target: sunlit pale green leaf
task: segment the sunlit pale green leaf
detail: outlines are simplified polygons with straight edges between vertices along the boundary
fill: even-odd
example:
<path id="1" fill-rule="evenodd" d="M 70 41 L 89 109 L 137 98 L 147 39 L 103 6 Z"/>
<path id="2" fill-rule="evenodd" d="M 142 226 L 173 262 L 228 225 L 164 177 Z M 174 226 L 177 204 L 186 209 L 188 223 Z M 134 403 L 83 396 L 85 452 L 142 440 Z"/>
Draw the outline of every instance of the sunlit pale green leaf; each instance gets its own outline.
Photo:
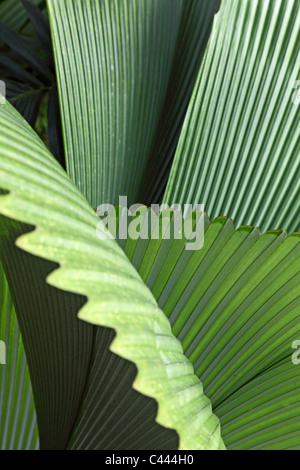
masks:
<path id="1" fill-rule="evenodd" d="M 48 275 L 47 279 L 51 286 L 88 297 L 87 302 L 79 312 L 79 317 L 89 322 L 114 329 L 117 334 L 110 347 L 113 352 L 136 364 L 138 372 L 133 385 L 136 390 L 157 400 L 158 405 L 157 422 L 178 432 L 180 449 L 214 449 L 225 448 L 221 439 L 219 422 L 216 416 L 212 414 L 210 401 L 204 394 L 201 382 L 194 373 L 192 364 L 183 354 L 181 344 L 172 333 L 169 322 L 158 306 L 153 296 L 116 242 L 110 239 L 98 240 L 96 229 L 104 232 L 104 228 L 93 210 L 38 138 L 8 103 L 0 108 L 0 187 L 9 193 L 0 197 L 0 214 L 35 226 L 36 230 L 19 237 L 16 242 L 18 247 L 34 255 L 60 264 L 60 268 Z M 60 331 L 61 342 L 70 344 L 71 350 L 67 352 L 66 361 L 75 353 L 73 335 L 70 327 L 63 329 L 57 327 L 56 332 Z M 69 324 L 79 333 L 81 326 L 77 327 L 76 319 L 70 315 Z M 38 327 L 46 329 L 47 323 L 47 319 L 33 323 Z M 46 357 L 50 371 L 52 366 L 52 357 Z M 66 379 L 57 375 L 57 383 Z M 78 366 L 78 374 L 85 368 Z M 58 396 L 58 408 L 62 406 Z M 45 334 L 45 342 L 50 338 Z M 73 400 L 69 406 L 75 406 Z M 26 340 L 23 332 L 25 348 Z"/>

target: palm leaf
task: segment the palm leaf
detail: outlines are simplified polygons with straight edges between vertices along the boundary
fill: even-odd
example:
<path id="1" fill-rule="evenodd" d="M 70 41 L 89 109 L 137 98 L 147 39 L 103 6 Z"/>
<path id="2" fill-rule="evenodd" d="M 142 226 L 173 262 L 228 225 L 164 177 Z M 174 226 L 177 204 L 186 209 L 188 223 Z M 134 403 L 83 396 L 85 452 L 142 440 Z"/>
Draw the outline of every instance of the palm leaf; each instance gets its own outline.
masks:
<path id="1" fill-rule="evenodd" d="M 60 268 L 48 275 L 47 280 L 54 287 L 86 296 L 88 301 L 80 311 L 79 316 L 106 327 L 116 329 L 117 335 L 110 347 L 113 352 L 136 364 L 138 372 L 133 385 L 136 390 L 157 400 L 158 406 L 157 420 L 159 424 L 177 431 L 180 438 L 180 449 L 223 448 L 218 419 L 212 414 L 210 402 L 203 393 L 202 384 L 194 373 L 192 364 L 183 354 L 180 342 L 173 336 L 169 322 L 157 305 L 156 301 L 117 243 L 109 239 L 98 241 L 96 234 L 99 219 L 84 198 L 27 124 L 8 103 L 0 108 L 0 123 L 1 127 L 0 142 L 1 155 L 0 166 L 0 187 L 9 193 L 1 196 L 0 213 L 5 216 L 37 227 L 35 231 L 28 233 L 17 239 L 17 246 L 36 256 L 45 257 L 50 261 L 60 263 Z M 28 329 L 22 331 L 25 347 L 33 328 L 42 328 L 41 340 L 45 344 L 44 360 L 49 367 L 43 370 L 46 377 L 40 384 L 41 395 L 51 385 L 47 378 L 47 371 L 55 362 L 64 359 L 57 356 L 51 358 L 47 353 L 47 346 L 52 337 L 47 335 L 48 325 L 42 318 L 35 318 Z M 74 330 L 87 326 L 72 317 L 73 331 L 67 323 L 65 328 L 58 328 L 69 348 L 74 347 Z M 63 351 L 68 360 L 72 360 L 72 349 Z M 65 384 L 70 381 L 57 376 L 56 380 Z M 34 390 L 37 404 L 39 387 L 35 385 Z M 32 374 L 36 381 L 40 374 Z M 42 361 L 42 356 L 31 361 Z M 63 410 L 61 402 L 56 408 Z M 89 347 L 84 341 L 83 349 Z M 116 285 L 119 293 L 116 300 Z M 61 397 L 56 393 L 56 402 Z M 67 371 L 72 378 L 70 367 Z M 38 420 L 40 410 L 37 405 Z M 29 350 L 34 351 L 31 343 Z M 107 333 L 104 338 L 107 345 Z M 11 135 L 17 136 L 13 141 Z"/>
<path id="2" fill-rule="evenodd" d="M 300 370 L 292 361 L 292 343 L 299 338 L 300 298 L 299 294 L 300 274 L 300 234 L 296 233 L 288 237 L 285 231 L 270 231 L 262 234 L 258 228 L 243 226 L 236 230 L 231 220 L 224 217 L 217 218 L 212 222 L 203 214 L 203 224 L 205 228 L 203 248 L 195 251 L 186 251 L 187 237 L 166 239 L 127 239 L 124 245 L 125 252 L 155 296 L 158 304 L 170 321 L 174 335 L 180 340 L 185 354 L 193 364 L 196 373 L 203 383 L 205 391 L 212 401 L 213 409 L 221 421 L 223 438 L 227 446 L 234 449 L 275 448 L 286 449 L 300 443 L 300 402 L 299 398 Z M 150 224 L 150 211 L 141 211 L 140 225 Z M 184 226 L 178 228 L 178 234 L 184 233 Z M 170 220 L 171 227 L 175 227 L 174 216 Z"/>
<path id="3" fill-rule="evenodd" d="M 261 1 L 257 0 L 223 2 L 214 24 L 212 33 L 202 64 L 181 135 L 164 200 L 169 203 L 203 203 L 210 216 L 230 215 L 237 225 L 248 224 L 258 226 L 263 230 L 283 228 L 291 232 L 299 229 L 299 131 L 299 107 L 292 102 L 293 86 L 299 74 L 299 40 L 300 0 Z"/>
<path id="4" fill-rule="evenodd" d="M 49 272 L 57 266 L 53 263 L 47 262 L 22 251 L 15 246 L 15 240 L 21 235 L 31 229 L 31 227 L 4 217 L 0 217 L 1 239 L 1 258 L 6 271 L 17 314 L 18 322 L 21 331 L 28 362 L 35 402 L 38 422 L 41 449 L 60 449 L 66 446 L 76 420 L 85 386 L 87 371 L 89 364 L 93 338 L 92 328 L 76 321 L 76 314 L 84 302 L 81 297 L 58 291 L 45 283 L 45 279 Z M 67 336 L 64 331 L 69 331 Z"/>
<path id="5" fill-rule="evenodd" d="M 176 448 L 178 432 L 180 449 L 223 448 L 218 417 L 222 426 L 222 436 L 229 449 L 299 449 L 299 371 L 291 361 L 291 343 L 299 337 L 299 235 L 274 230 L 262 234 L 255 227 L 235 227 L 229 218 L 217 218 L 212 222 L 203 214 L 205 233 L 203 249 L 192 252 L 185 251 L 186 240 L 118 240 L 129 260 L 113 240 L 99 241 L 95 235 L 98 218 L 26 124 L 8 106 L 0 110 L 0 150 L 0 186 L 10 192 L 0 198 L 2 255 L 27 352 L 44 351 L 43 355 L 28 356 L 43 448 Z M 142 176 L 158 176 L 157 185 L 141 195 L 160 198 L 195 74 L 193 48 L 180 44 L 179 38 L 191 22 L 191 45 L 199 38 L 199 23 L 191 21 L 198 5 L 193 2 L 190 10 L 178 0 L 176 12 L 171 18 L 171 2 L 130 2 L 120 5 L 114 1 L 92 2 L 48 0 L 64 118 L 65 141 L 71 177 L 95 207 L 99 201 L 115 202 L 118 194 L 128 194 L 131 202 L 144 184 Z M 213 216 L 225 212 L 234 214 L 238 223 L 258 223 L 265 228 L 283 225 L 290 231 L 296 228 L 297 163 L 293 152 L 297 150 L 296 111 L 285 88 L 296 75 L 298 33 L 296 29 L 299 1 L 262 2 L 248 0 L 223 4 L 216 21 L 185 122 L 165 200 L 171 202 L 204 202 Z M 180 88 L 183 74 L 176 74 L 176 65 L 185 50 L 184 70 L 191 74 Z M 74 399 L 74 376 L 79 353 L 81 361 L 77 378 L 81 388 Z M 96 87 L 92 87 L 92 63 L 97 77 L 106 77 Z M 92 328 L 75 319 L 78 309 L 80 318 L 102 327 Z M 155 29 L 157 42 L 149 53 L 149 40 Z M 188 90 L 182 105 L 175 95 Z M 37 230 L 27 233 L 32 228 L 11 219 L 32 224 Z M 89 21 L 93 21 L 96 34 L 90 35 Z M 123 47 L 132 54 L 124 63 Z M 117 42 L 128 31 L 128 42 Z M 157 94 L 152 92 L 157 79 L 160 86 Z M 45 371 L 43 384 L 38 382 L 41 370 Z M 154 423 L 158 403 L 158 422 L 170 430 Z M 165 112 L 171 121 L 162 127 Z M 136 389 L 157 402 L 131 389 L 132 381 Z M 28 304 L 40 293 L 33 308 Z M 155 66 L 149 72 L 149 56 Z M 49 407 L 41 406 L 46 395 Z M 166 29 L 162 18 L 170 19 Z M 257 123 L 251 116 L 256 109 Z M 51 285 L 43 285 L 46 276 Z"/>
<path id="6" fill-rule="evenodd" d="M 117 204 L 119 194 L 126 194 L 130 203 L 135 202 L 138 195 L 144 200 L 148 197 L 146 188 L 155 184 L 160 167 L 165 167 L 163 183 L 155 191 L 155 198 L 159 196 L 164 187 L 181 125 L 209 33 L 213 15 L 217 8 L 218 2 L 191 1 L 187 4 L 181 0 L 131 0 L 127 2 L 111 1 L 70 1 L 48 0 L 48 7 L 54 47 L 60 97 L 68 172 L 73 180 L 95 208 L 101 201 Z M 162 123 L 166 140 L 162 145 Z M 188 38 L 183 43 L 182 36 Z"/>
<path id="7" fill-rule="evenodd" d="M 298 367 L 293 364 L 289 356 L 275 365 L 261 373 L 238 391 L 233 394 L 230 399 L 226 401 L 215 409 L 222 422 L 222 434 L 229 449 L 278 450 L 299 450 L 299 414 L 300 410 L 299 401 L 300 376 Z"/>
<path id="8" fill-rule="evenodd" d="M 161 105 L 167 89 L 181 18 L 182 0 L 142 0 L 125 2 L 113 1 L 71 1 L 49 0 L 48 6 L 56 66 L 59 71 L 58 82 L 62 115 L 62 121 L 68 173 L 94 208 L 101 202 L 118 203 L 118 194 L 126 194 L 133 204 L 137 195 L 160 114 Z M 67 54 L 67 50 L 72 50 L 72 54 Z"/>

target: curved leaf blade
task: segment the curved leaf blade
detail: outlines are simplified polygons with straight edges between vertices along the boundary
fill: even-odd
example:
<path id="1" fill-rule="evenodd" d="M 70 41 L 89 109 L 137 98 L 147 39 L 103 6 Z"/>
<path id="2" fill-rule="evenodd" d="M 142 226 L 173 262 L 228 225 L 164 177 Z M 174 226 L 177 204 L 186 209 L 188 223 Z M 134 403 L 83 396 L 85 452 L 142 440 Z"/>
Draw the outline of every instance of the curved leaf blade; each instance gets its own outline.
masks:
<path id="1" fill-rule="evenodd" d="M 119 195 L 127 195 L 130 204 L 136 201 L 157 127 L 171 71 L 181 19 L 183 0 L 131 0 L 122 2 L 116 1 L 100 0 L 48 0 L 48 7 L 55 57 L 68 173 L 95 209 L 101 203 L 117 204 Z"/>
<path id="2" fill-rule="evenodd" d="M 225 448 L 221 439 L 218 419 L 212 414 L 209 400 L 205 397 L 201 383 L 194 373 L 192 364 L 183 356 L 181 345 L 173 335 L 168 320 L 158 307 L 154 298 L 117 243 L 109 239 L 99 240 L 96 235 L 96 229 L 104 231 L 104 227 L 85 199 L 25 122 L 20 119 L 16 111 L 7 104 L 0 108 L 0 147 L 1 151 L 0 170 L 0 187 L 10 192 L 0 197 L 0 211 L 2 215 L 25 222 L 37 227 L 35 231 L 24 235 L 17 240 L 17 246 L 36 256 L 45 257 L 50 261 L 60 263 L 60 268 L 50 274 L 47 279 L 51 286 L 88 297 L 88 301 L 80 311 L 80 318 L 117 330 L 117 335 L 111 346 L 112 351 L 136 364 L 138 371 L 134 386 L 139 392 L 156 399 L 158 406 L 157 422 L 162 425 L 176 430 L 179 435 L 181 449 Z"/>

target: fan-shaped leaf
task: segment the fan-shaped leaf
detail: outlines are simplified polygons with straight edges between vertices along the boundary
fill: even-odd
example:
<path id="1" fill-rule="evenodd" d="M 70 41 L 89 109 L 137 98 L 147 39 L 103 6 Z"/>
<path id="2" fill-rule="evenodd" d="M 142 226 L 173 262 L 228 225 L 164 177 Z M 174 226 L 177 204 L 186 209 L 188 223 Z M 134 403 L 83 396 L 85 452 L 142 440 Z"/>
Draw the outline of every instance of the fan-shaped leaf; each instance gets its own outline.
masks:
<path id="1" fill-rule="evenodd" d="M 203 213 L 204 243 L 202 248 L 194 251 L 185 250 L 187 239 L 184 235 L 186 228 L 180 224 L 169 239 L 128 239 L 124 244 L 124 250 L 154 295 L 160 307 L 169 318 L 174 335 L 180 340 L 185 354 L 194 365 L 196 373 L 203 382 L 205 391 L 211 399 L 214 411 L 220 419 L 225 444 L 234 449 L 265 448 L 279 448 L 286 449 L 300 444 L 300 404 L 299 393 L 300 367 L 292 363 L 292 344 L 300 338 L 300 298 L 299 294 L 300 276 L 300 235 L 296 233 L 288 237 L 285 231 L 270 231 L 263 234 L 256 227 L 242 226 L 236 231 L 231 220 L 217 217 L 211 224 L 207 216 Z M 142 209 L 141 226 L 145 226 L 147 218 L 150 226 L 150 213 Z M 174 214 L 171 219 L 171 229 L 176 227 Z M 201 246 L 202 238 L 197 242 Z"/>

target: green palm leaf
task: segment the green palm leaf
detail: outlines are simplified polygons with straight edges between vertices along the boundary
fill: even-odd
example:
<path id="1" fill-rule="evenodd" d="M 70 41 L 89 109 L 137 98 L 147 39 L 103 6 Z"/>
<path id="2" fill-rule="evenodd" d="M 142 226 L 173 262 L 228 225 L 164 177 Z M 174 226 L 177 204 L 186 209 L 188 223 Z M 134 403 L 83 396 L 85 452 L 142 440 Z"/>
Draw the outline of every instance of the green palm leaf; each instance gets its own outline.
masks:
<path id="1" fill-rule="evenodd" d="M 117 203 L 119 194 L 127 194 L 130 201 L 135 202 L 160 114 L 161 105 L 167 89 L 181 18 L 182 0 L 155 0 L 150 2 L 146 0 L 123 2 L 115 1 L 71 1 L 49 0 L 48 5 L 55 55 L 56 66 L 59 71 L 58 80 L 67 166 L 69 174 L 94 208 L 101 202 Z M 72 50 L 72 55 L 66 52 Z"/>
<path id="2" fill-rule="evenodd" d="M 180 342 L 173 336 L 169 322 L 157 305 L 156 301 L 117 243 L 109 239 L 100 241 L 95 234 L 99 220 L 84 198 L 30 128 L 7 103 L 0 108 L 0 123 L 1 127 L 0 142 L 1 155 L 0 164 L 0 187 L 9 193 L 1 196 L 0 212 L 4 216 L 34 225 L 37 229 L 18 238 L 16 246 L 36 256 L 45 257 L 51 261 L 60 263 L 60 268 L 48 275 L 47 280 L 52 286 L 86 296 L 89 300 L 79 312 L 80 317 L 103 326 L 116 329 L 117 335 L 110 347 L 113 352 L 135 363 L 139 372 L 133 384 L 136 390 L 157 400 L 158 406 L 157 422 L 163 425 L 176 430 L 180 436 L 180 449 L 223 448 L 218 420 L 212 413 L 210 402 L 204 395 L 201 383 L 194 373 L 192 364 L 183 354 Z M 66 322 L 66 330 L 60 330 L 67 340 L 74 334 Z M 36 387 L 37 393 L 44 393 L 51 383 L 43 381 L 40 390 Z M 44 320 L 35 318 L 36 329 L 42 327 Z M 45 361 L 52 361 L 45 349 Z M 49 339 L 45 333 L 43 340 L 45 344 Z M 22 336 L 26 345 L 25 328 Z M 18 136 L 12 141 L 11 135 Z M 64 352 L 69 357 L 70 350 Z M 116 287 L 119 295 L 116 300 Z M 27 333 L 32 331 L 33 323 Z M 105 229 L 100 224 L 100 231 Z"/>
<path id="3" fill-rule="evenodd" d="M 222 434 L 229 449 L 278 450 L 299 450 L 299 416 L 300 412 L 299 401 L 300 378 L 299 367 L 293 364 L 290 356 L 260 374 L 232 395 L 230 399 L 219 405 L 215 410 L 222 423 Z"/>
<path id="4" fill-rule="evenodd" d="M 291 232 L 299 229 L 299 124 L 299 107 L 293 103 L 294 83 L 299 77 L 299 39 L 300 4 L 298 0 L 263 1 L 257 0 L 223 2 L 214 24 L 211 37 L 201 67 L 180 138 L 164 200 L 169 203 L 203 203 L 211 217 L 226 215 L 232 217 L 237 225 L 248 224 L 259 226 L 263 230 L 283 228 Z"/>
<path id="5" fill-rule="evenodd" d="M 203 203 L 211 216 L 232 215 L 239 229 L 227 217 L 218 217 L 211 222 L 205 212 L 192 215 L 194 223 L 201 217 L 205 231 L 203 248 L 195 251 L 185 251 L 186 239 L 148 239 L 98 240 L 106 231 L 91 207 L 102 202 L 117 203 L 119 194 L 127 194 L 130 204 L 137 196 L 154 203 L 162 196 L 194 81 L 217 4 L 192 1 L 188 5 L 181 0 L 121 1 L 48 0 L 59 88 L 68 171 L 81 194 L 27 124 L 9 104 L 0 107 L 0 254 L 7 278 L 0 268 L 0 334 L 8 345 L 9 364 L 0 369 L 0 440 L 2 448 L 35 448 L 37 444 L 36 420 L 25 355 L 8 288 L 8 282 L 26 352 L 35 400 L 41 447 L 51 449 L 224 449 L 263 449 L 299 449 L 300 430 L 299 369 L 291 360 L 293 342 L 300 338 L 299 259 L 300 255 L 299 232 L 289 236 L 283 231 L 261 231 L 244 223 L 262 226 L 263 230 L 283 226 L 290 232 L 298 228 L 298 108 L 291 99 L 299 67 L 299 0 L 223 2 L 215 22 L 185 120 L 164 200 L 170 203 Z M 22 387 L 12 392 L 13 380 Z"/>
<path id="6" fill-rule="evenodd" d="M 119 195 L 126 194 L 130 203 L 134 203 L 139 195 L 143 200 L 148 199 L 147 190 L 159 182 L 159 187 L 153 188 L 155 199 L 159 197 L 164 188 L 184 115 L 208 37 L 213 17 L 219 2 L 215 0 L 208 3 L 201 0 L 185 2 L 181 0 L 133 0 L 122 2 L 116 0 L 94 1 L 71 1 L 49 0 L 48 4 L 58 77 L 67 163 L 69 175 L 94 207 L 103 202 L 117 204 Z"/>
<path id="7" fill-rule="evenodd" d="M 263 234 L 255 227 L 243 226 L 236 230 L 231 220 L 217 217 L 211 224 L 207 216 L 202 214 L 205 230 L 203 247 L 195 251 L 186 251 L 186 237 L 166 239 L 137 240 L 127 239 L 123 249 L 154 295 L 160 307 L 169 319 L 175 336 L 180 340 L 185 354 L 194 365 L 195 371 L 203 383 L 206 394 L 210 397 L 215 412 L 220 419 L 225 444 L 234 449 L 265 448 L 289 448 L 295 442 L 299 443 L 300 427 L 299 423 L 300 409 L 299 393 L 300 370 L 292 361 L 292 343 L 300 337 L 299 317 L 300 311 L 300 234 L 296 233 L 288 237 L 285 231 L 270 231 Z M 142 209 L 141 226 L 150 221 L 150 213 Z M 185 229 L 180 227 L 178 235 Z"/>

